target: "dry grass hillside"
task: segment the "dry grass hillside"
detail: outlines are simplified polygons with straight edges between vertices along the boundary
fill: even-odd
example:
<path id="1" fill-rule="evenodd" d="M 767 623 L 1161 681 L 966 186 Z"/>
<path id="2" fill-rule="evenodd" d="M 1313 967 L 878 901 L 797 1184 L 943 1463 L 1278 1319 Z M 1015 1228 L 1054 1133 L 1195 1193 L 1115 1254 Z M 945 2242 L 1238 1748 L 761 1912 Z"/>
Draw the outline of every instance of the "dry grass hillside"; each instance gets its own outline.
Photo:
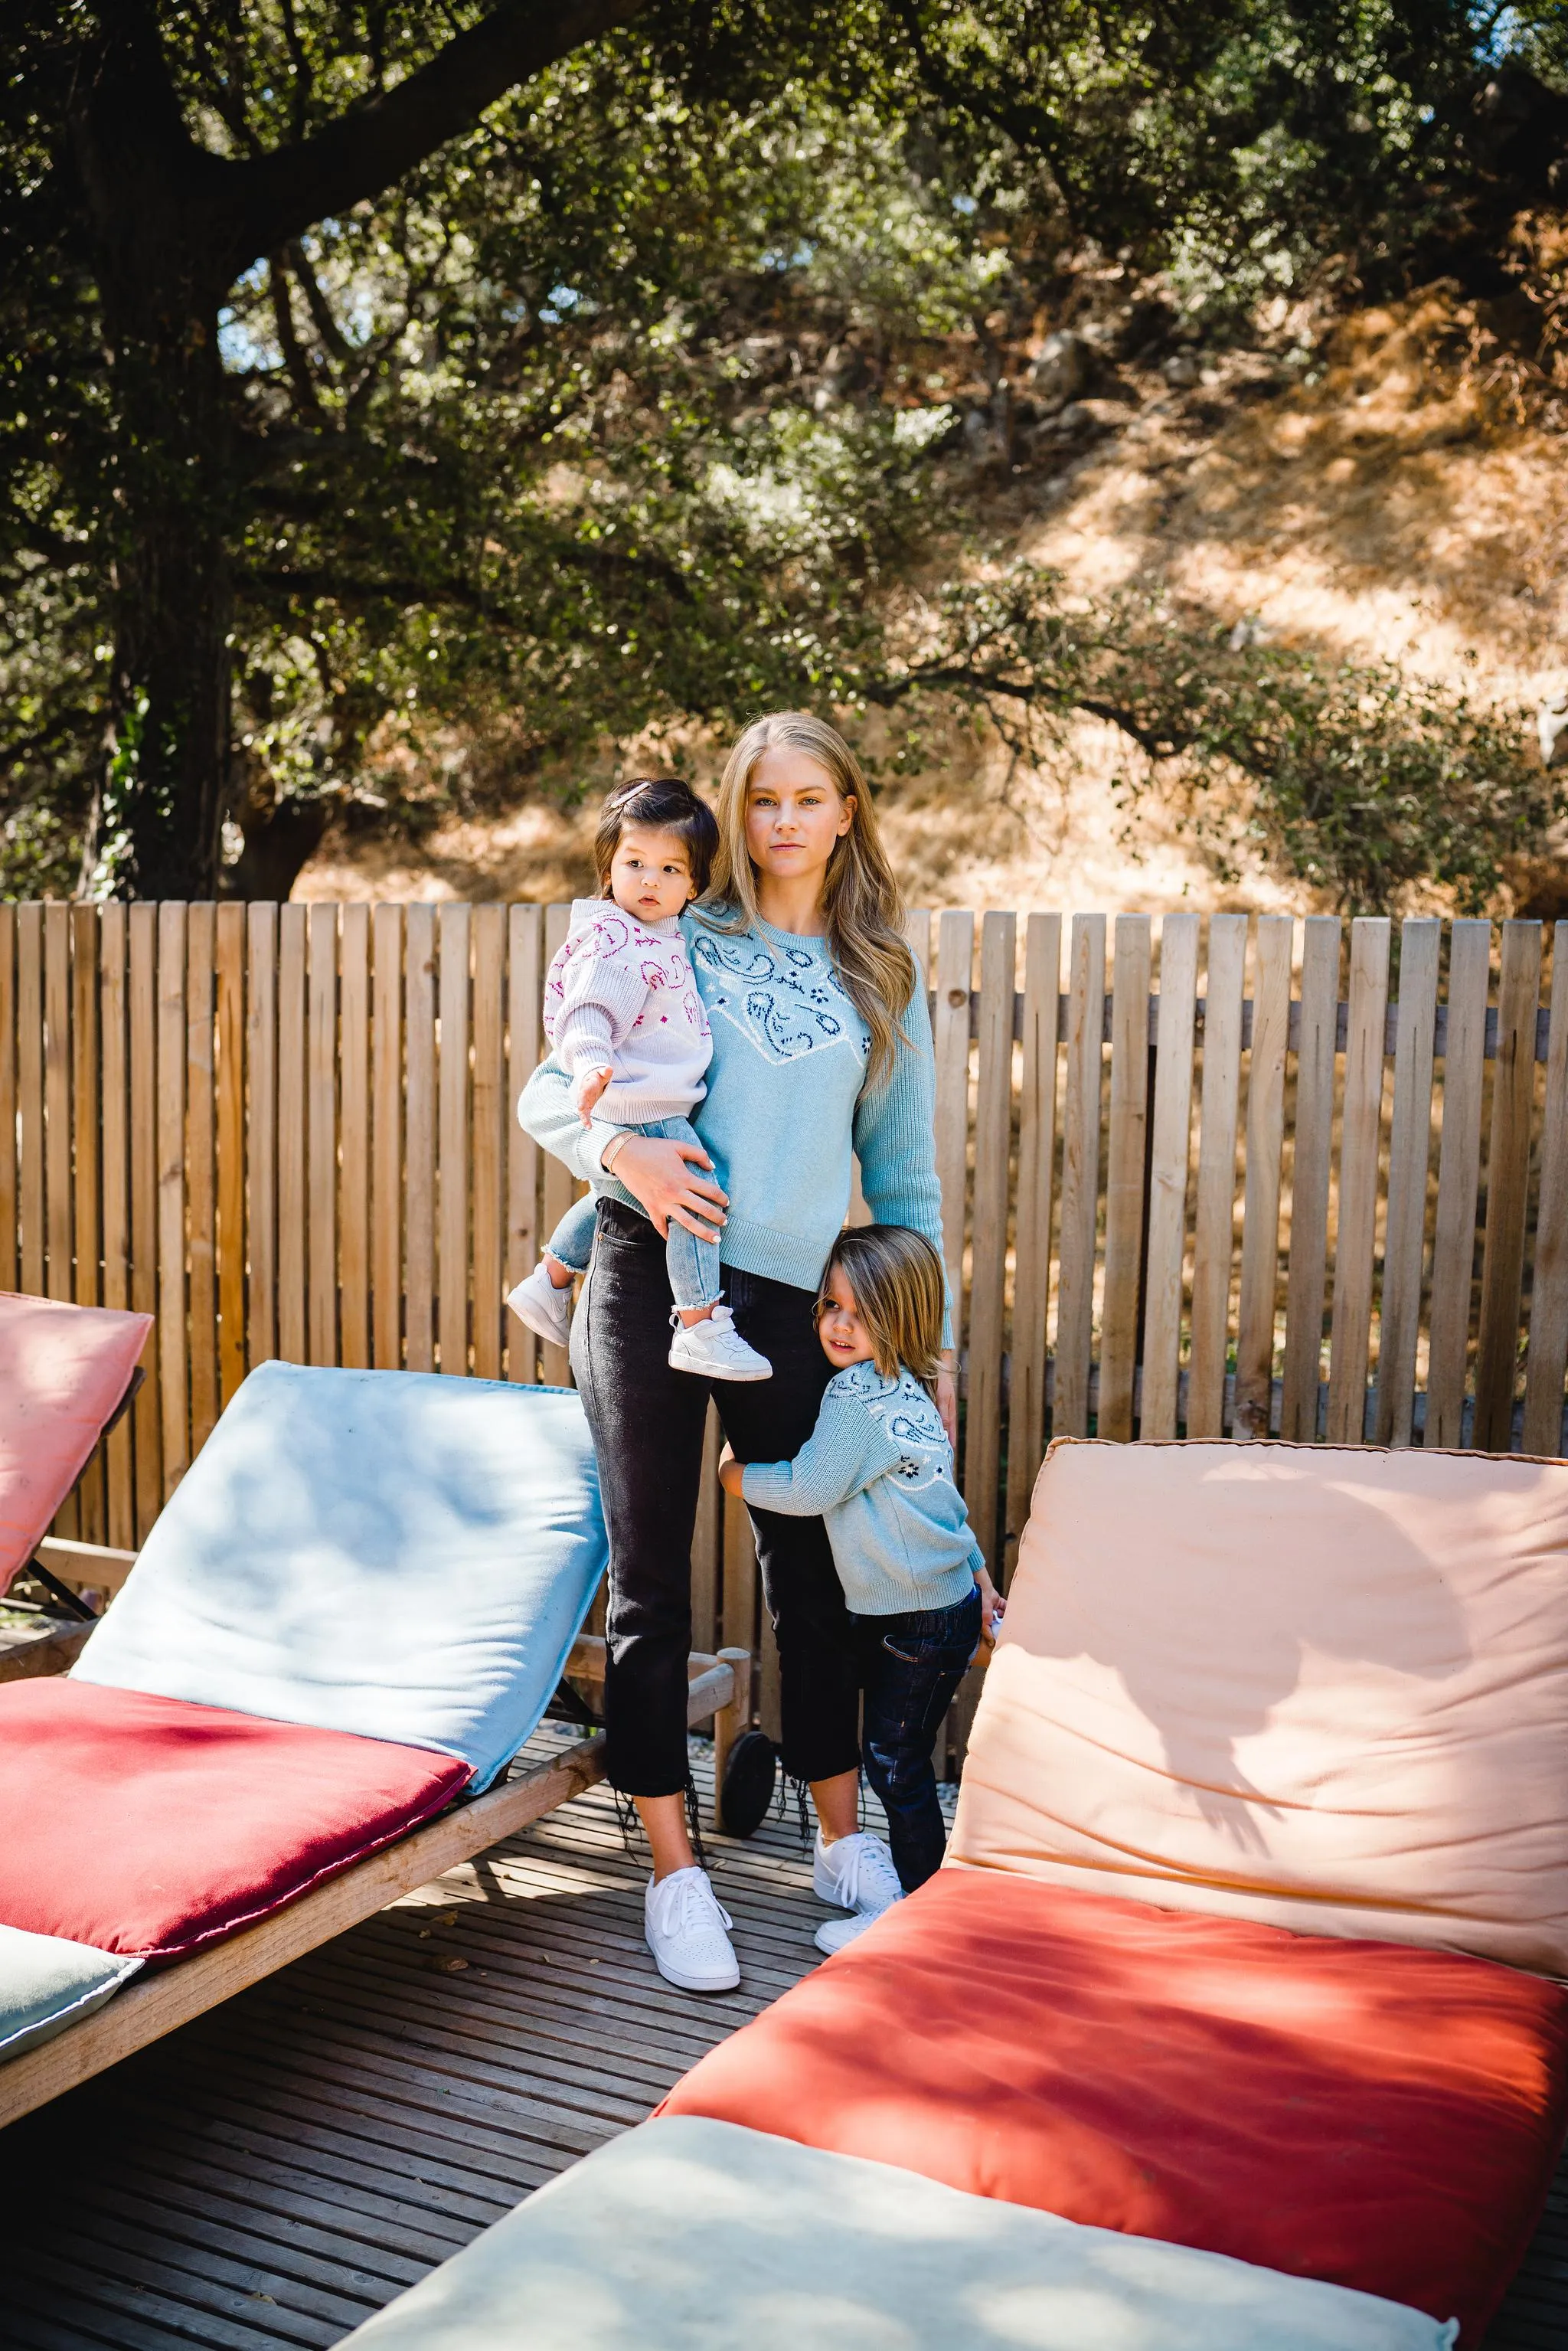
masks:
<path id="1" fill-rule="evenodd" d="M 1159 578 L 1217 614 L 1330 653 L 1384 657 L 1517 706 L 1523 733 L 1541 700 L 1568 682 L 1567 473 L 1563 436 L 1524 417 L 1505 377 L 1479 359 L 1470 316 L 1438 288 L 1397 308 L 1360 312 L 1337 327 L 1303 376 L 1260 351 L 1231 352 L 1178 371 L 1197 380 L 1175 388 L 1165 372 L 1118 368 L 1108 396 L 1081 402 L 1079 452 L 1047 471 L 977 468 L 974 487 L 994 547 L 1051 566 L 1085 591 Z M 1118 798 L 1129 749 L 1112 728 L 1083 722 L 1038 767 L 956 725 L 920 772 L 886 787 L 880 804 L 911 898 L 935 905 L 1306 908 L 1306 894 L 1255 866 L 1227 884 L 1183 831 L 1174 785 Z M 560 898 L 587 886 L 593 778 L 587 802 L 573 811 L 538 795 L 498 819 L 448 824 L 418 844 L 329 840 L 298 881 L 296 897 Z M 719 747 L 700 738 L 661 747 L 711 777 Z"/>

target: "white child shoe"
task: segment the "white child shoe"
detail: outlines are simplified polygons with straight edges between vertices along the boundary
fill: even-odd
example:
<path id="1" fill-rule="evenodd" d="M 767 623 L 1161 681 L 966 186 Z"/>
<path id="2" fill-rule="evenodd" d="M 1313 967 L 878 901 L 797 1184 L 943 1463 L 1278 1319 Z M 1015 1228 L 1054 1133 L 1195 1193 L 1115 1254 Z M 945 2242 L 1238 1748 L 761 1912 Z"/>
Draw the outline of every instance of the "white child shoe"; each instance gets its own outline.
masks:
<path id="1" fill-rule="evenodd" d="M 863 1832 L 825 1845 L 820 1829 L 814 1844 L 813 1889 L 819 1899 L 831 1902 L 852 1913 L 848 1918 L 825 1921 L 813 1938 L 818 1948 L 831 1954 L 853 1939 L 904 1895 L 888 1848 L 881 1839 Z"/>
<path id="2" fill-rule="evenodd" d="M 816 1948 L 830 1957 L 855 1940 L 885 1913 L 857 1910 L 848 1916 L 829 1919 L 819 1928 L 813 1938 Z"/>
<path id="3" fill-rule="evenodd" d="M 772 1363 L 748 1345 L 735 1327 L 732 1310 L 720 1302 L 705 1320 L 687 1328 L 680 1325 L 678 1312 L 671 1316 L 675 1333 L 667 1360 L 674 1368 L 715 1379 L 740 1382 L 762 1381 L 772 1377 Z"/>
<path id="4" fill-rule="evenodd" d="M 645 1892 L 645 1939 L 661 1975 L 678 1988 L 691 1991 L 716 1992 L 736 1989 L 741 1975 L 728 1933 L 734 1922 L 717 1901 L 706 1871 L 694 1864 L 660 1880 L 650 1880 Z"/>
<path id="5" fill-rule="evenodd" d="M 569 1343 L 572 1308 L 571 1285 L 558 1289 L 551 1281 L 543 1259 L 507 1296 L 507 1304 L 528 1328 L 549 1343 L 563 1347 Z"/>

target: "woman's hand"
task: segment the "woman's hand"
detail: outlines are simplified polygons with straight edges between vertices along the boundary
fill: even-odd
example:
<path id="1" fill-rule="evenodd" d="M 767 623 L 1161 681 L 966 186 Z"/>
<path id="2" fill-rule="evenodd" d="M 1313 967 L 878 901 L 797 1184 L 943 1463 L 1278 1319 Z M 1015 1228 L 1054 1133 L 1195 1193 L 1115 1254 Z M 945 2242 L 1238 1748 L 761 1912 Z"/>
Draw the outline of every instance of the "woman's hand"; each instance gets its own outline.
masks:
<path id="1" fill-rule="evenodd" d="M 942 1425 L 956 1456 L 957 1446 L 957 1410 L 956 1373 L 951 1353 L 944 1357 L 937 1373 L 936 1386 L 936 1405 Z"/>
<path id="2" fill-rule="evenodd" d="M 720 1238 L 728 1197 L 718 1186 L 691 1173 L 693 1165 L 711 1170 L 713 1163 L 698 1144 L 630 1135 L 618 1149 L 608 1170 L 644 1208 L 661 1238 L 667 1238 L 671 1218 L 701 1239 L 716 1242 Z"/>
<path id="3" fill-rule="evenodd" d="M 717 1473 L 720 1484 L 726 1492 L 738 1499 L 743 1499 L 743 1466 L 736 1458 L 727 1441 L 722 1449 L 717 1465 Z"/>

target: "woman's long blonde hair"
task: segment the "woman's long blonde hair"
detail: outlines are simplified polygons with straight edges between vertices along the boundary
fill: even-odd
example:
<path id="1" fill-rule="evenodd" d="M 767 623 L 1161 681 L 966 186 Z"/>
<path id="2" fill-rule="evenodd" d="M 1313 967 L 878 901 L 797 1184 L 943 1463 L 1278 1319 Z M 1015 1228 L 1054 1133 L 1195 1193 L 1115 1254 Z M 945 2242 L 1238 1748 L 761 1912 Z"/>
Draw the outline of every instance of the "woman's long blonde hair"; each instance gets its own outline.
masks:
<path id="1" fill-rule="evenodd" d="M 756 877 L 745 840 L 748 789 L 763 756 L 775 748 L 798 750 L 823 769 L 841 800 L 854 799 L 854 812 L 849 831 L 836 842 L 825 873 L 823 905 L 828 948 L 841 982 L 871 1032 L 870 1073 L 874 1081 L 889 1073 L 916 981 L 915 962 L 903 935 L 904 906 L 901 892 L 880 841 L 869 786 L 854 753 L 832 727 L 808 713 L 789 711 L 759 717 L 743 731 L 729 755 L 721 781 L 716 811 L 720 838 L 704 911 L 723 917 L 727 908 L 748 924 L 758 919 Z"/>

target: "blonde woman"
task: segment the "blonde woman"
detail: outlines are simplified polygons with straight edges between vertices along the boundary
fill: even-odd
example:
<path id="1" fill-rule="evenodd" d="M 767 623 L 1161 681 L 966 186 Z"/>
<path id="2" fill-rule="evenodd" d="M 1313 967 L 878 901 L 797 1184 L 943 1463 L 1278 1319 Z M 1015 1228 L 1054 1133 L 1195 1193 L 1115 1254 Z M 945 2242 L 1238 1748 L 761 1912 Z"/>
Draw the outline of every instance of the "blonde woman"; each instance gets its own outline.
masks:
<path id="1" fill-rule="evenodd" d="M 727 1438 L 740 1462 L 793 1457 L 811 1436 L 831 1370 L 813 1326 L 820 1276 L 849 1208 L 853 1153 L 873 1217 L 940 1239 L 940 1197 L 933 1151 L 934 1066 L 926 997 L 901 930 L 902 906 L 859 763 L 835 730 L 805 713 L 783 713 L 747 726 L 727 760 L 718 797 L 719 849 L 707 896 L 681 924 L 714 1040 L 706 1094 L 693 1116 L 700 1144 L 647 1138 L 577 1115 L 567 1073 L 549 1061 L 530 1079 L 518 1109 L 526 1129 L 585 1178 L 615 1180 L 600 1196 L 593 1262 L 571 1333 L 572 1367 L 592 1428 L 611 1541 L 605 1712 L 611 1782 L 634 1800 L 653 1852 L 644 1929 L 659 1971 L 682 1989 L 727 1991 L 739 1980 L 726 1916 L 695 1857 L 686 1823 L 686 1658 L 690 1646 L 690 1558 L 709 1385 L 669 1366 L 671 1298 L 664 1238 L 672 1219 L 701 1239 L 716 1238 L 735 1327 L 774 1367 L 769 1381 L 713 1389 Z M 880 1909 L 900 1888 L 886 1844 L 858 1831 L 859 1677 L 856 1641 L 821 1519 L 752 1510 L 766 1602 L 779 1638 L 784 1770 L 810 1786 L 819 1823 L 813 1878 L 820 1895 L 851 1913 Z M 943 1358 L 936 1400 L 951 1436 L 955 1413 L 951 1358 Z"/>

